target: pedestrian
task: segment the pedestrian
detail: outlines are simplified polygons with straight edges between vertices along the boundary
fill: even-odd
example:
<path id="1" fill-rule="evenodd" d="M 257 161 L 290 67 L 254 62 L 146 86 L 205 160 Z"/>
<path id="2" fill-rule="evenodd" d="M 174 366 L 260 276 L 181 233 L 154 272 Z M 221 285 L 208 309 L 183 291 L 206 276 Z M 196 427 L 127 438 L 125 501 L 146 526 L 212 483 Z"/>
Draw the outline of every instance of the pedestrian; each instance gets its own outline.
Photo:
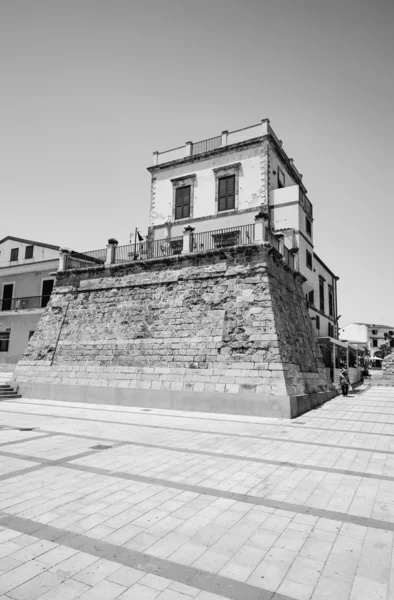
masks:
<path id="1" fill-rule="evenodd" d="M 340 374 L 339 378 L 339 382 L 341 387 L 342 393 L 343 396 L 347 396 L 348 394 L 350 383 L 349 377 L 346 369 L 343 369 Z"/>

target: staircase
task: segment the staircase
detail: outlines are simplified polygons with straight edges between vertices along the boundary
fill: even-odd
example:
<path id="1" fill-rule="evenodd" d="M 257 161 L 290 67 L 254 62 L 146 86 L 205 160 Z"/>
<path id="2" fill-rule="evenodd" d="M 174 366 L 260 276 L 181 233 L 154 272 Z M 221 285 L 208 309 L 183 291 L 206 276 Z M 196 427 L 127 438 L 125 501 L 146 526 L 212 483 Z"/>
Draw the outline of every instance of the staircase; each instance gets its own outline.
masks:
<path id="1" fill-rule="evenodd" d="M 9 384 L 12 377 L 12 373 L 6 373 L 0 372 L 0 401 L 6 399 L 14 399 L 21 398 L 21 394 L 18 394 L 17 388 Z"/>

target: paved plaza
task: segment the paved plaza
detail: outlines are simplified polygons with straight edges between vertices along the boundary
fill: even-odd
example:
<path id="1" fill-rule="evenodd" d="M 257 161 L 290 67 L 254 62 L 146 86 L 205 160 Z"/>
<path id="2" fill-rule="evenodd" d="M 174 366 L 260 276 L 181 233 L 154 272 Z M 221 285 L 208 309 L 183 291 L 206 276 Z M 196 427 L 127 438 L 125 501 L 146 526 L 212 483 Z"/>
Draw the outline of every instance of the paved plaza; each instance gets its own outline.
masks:
<path id="1" fill-rule="evenodd" d="M 346 398 L 339 397 L 294 421 L 274 419 L 55 402 L 27 398 L 0 402 L 0 599 L 29 600 L 191 600 L 294 600 L 394 600 L 394 558 L 392 554 L 394 527 L 394 388 L 372 387 Z"/>

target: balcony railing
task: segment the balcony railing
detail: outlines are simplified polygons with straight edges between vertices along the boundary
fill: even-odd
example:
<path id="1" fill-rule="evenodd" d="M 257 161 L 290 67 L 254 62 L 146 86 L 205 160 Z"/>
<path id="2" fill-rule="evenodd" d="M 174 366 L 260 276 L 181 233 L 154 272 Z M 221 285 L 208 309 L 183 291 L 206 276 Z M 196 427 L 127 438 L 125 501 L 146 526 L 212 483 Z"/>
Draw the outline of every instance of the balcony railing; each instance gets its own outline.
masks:
<path id="1" fill-rule="evenodd" d="M 145 240 L 139 243 L 113 247 L 112 263 L 127 263 L 139 260 L 155 259 L 169 256 L 180 255 L 185 251 L 187 253 L 202 252 L 252 244 L 256 243 L 256 227 L 255 223 L 234 227 L 203 232 L 194 232 L 193 228 L 185 229 L 184 235 L 171 238 L 156 240 Z M 102 265 L 106 262 L 103 250 L 80 254 L 74 252 L 66 256 L 65 269 L 77 269 L 93 267 L 97 265 Z M 284 244 L 275 233 L 264 227 L 264 241 L 269 243 L 284 256 L 286 264 L 293 268 L 295 267 L 295 260 L 294 255 Z M 260 236 L 257 241 L 262 241 Z"/>
<path id="2" fill-rule="evenodd" d="M 255 237 L 255 231 L 254 224 L 241 226 L 200 233 L 193 233 L 190 237 L 190 252 L 227 248 L 227 247 L 243 245 L 254 243 Z"/>
<path id="3" fill-rule="evenodd" d="M 104 264 L 106 259 L 106 249 L 102 249 L 100 250 L 90 251 L 86 253 L 78 253 L 74 251 L 70 254 L 66 256 L 65 265 L 65 269 L 79 269 L 84 268 L 91 267 Z"/>
<path id="4" fill-rule="evenodd" d="M 214 150 L 221 147 L 222 136 L 215 136 L 217 137 L 210 138 L 193 144 L 192 149 L 192 154 L 195 155 Z"/>
<path id="5" fill-rule="evenodd" d="M 179 236 L 170 239 L 156 240 L 148 240 L 135 244 L 115 247 L 115 263 L 119 263 L 128 262 L 139 259 L 144 259 L 157 258 L 179 254 L 181 254 L 183 246 L 183 236 Z"/>
<path id="6" fill-rule="evenodd" d="M 34 296 L 15 298 L 3 298 L 0 302 L 0 307 L 1 311 L 18 311 L 35 309 L 40 308 L 45 308 L 49 301 L 51 295 L 45 295 L 43 296 Z"/>

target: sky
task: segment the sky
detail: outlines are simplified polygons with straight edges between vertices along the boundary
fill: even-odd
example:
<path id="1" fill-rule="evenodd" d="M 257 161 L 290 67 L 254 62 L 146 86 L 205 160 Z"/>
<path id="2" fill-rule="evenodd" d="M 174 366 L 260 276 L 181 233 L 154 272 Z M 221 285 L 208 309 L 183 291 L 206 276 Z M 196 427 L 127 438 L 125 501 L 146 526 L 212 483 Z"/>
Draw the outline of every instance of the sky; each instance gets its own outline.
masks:
<path id="1" fill-rule="evenodd" d="M 150 198 L 150 176 L 146 169 L 152 162 L 152 153 L 183 145 L 186 140 L 197 141 L 256 123 L 266 117 L 301 173 L 314 209 L 314 250 L 340 278 L 338 285 L 340 326 L 355 321 L 394 325 L 394 207 L 393 189 L 394 85 L 394 3 L 389 0 L 200 0 L 0 0 L 0 239 L 8 235 L 70 247 L 81 252 L 104 247 L 111 236 L 126 244 L 136 225 L 145 233 L 148 225 Z"/>

